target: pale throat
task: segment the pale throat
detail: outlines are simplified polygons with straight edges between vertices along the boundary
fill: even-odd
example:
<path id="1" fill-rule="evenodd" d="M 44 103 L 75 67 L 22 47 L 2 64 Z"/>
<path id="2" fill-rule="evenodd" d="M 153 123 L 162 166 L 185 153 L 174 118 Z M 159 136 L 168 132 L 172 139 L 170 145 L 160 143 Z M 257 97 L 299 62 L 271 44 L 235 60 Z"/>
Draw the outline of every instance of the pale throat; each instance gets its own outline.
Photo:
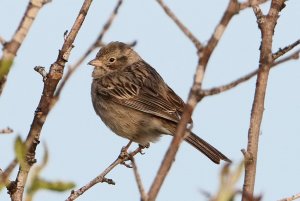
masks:
<path id="1" fill-rule="evenodd" d="M 105 75 L 109 72 L 109 69 L 106 67 L 100 66 L 102 67 L 95 67 L 92 73 L 92 77 L 95 78 L 99 78 Z"/>

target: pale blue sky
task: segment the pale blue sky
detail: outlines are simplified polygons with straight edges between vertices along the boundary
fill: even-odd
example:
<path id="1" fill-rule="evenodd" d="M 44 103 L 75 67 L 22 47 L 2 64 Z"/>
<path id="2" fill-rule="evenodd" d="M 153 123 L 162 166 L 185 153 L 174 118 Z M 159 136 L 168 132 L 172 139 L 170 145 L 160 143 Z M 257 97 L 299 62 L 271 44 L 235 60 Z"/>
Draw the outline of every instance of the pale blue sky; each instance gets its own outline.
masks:
<path id="1" fill-rule="evenodd" d="M 66 86 L 58 103 L 48 117 L 41 134 L 41 141 L 48 144 L 50 155 L 49 163 L 42 175 L 45 179 L 74 181 L 80 187 L 102 172 L 117 156 L 121 148 L 127 141 L 113 134 L 101 121 L 93 110 L 90 95 L 91 73 L 93 69 L 85 64 L 96 55 L 96 50 L 72 77 Z M 9 126 L 15 130 L 15 135 L 0 135 L 0 167 L 4 169 L 13 158 L 13 141 L 18 133 L 25 139 L 32 122 L 34 111 L 38 103 L 43 85 L 41 76 L 32 69 L 39 64 L 48 68 L 55 60 L 59 49 L 63 42 L 63 33 L 71 27 L 83 1 L 54 0 L 41 10 L 18 54 L 0 102 L 0 129 Z M 276 200 L 299 192 L 299 172 L 300 168 L 299 155 L 300 128 L 299 119 L 300 109 L 299 80 L 300 74 L 299 61 L 291 61 L 271 71 L 267 91 L 264 116 L 261 129 L 255 194 L 263 194 L 264 200 Z M 136 49 L 144 59 L 156 69 L 170 86 L 186 101 L 197 62 L 195 50 L 192 44 L 166 15 L 156 1 L 125 0 L 113 25 L 103 40 L 107 42 L 118 40 L 125 42 L 138 41 Z M 193 131 L 215 146 L 232 159 L 235 166 L 242 158 L 241 149 L 246 147 L 248 127 L 256 79 L 252 79 L 246 83 L 222 94 L 206 98 L 199 104 L 193 115 L 194 123 Z M 210 60 L 204 82 L 205 88 L 227 83 L 257 68 L 259 56 L 260 33 L 257 26 L 255 16 L 250 8 L 234 17 Z M 203 189 L 214 194 L 218 188 L 220 166 L 214 164 L 187 144 L 183 143 L 172 169 L 166 180 L 157 200 L 206 200 L 199 190 Z M 227 5 L 228 1 L 192 1 L 168 0 L 166 2 L 187 27 L 204 43 L 208 40 Z M 115 181 L 117 185 L 98 184 L 78 199 L 82 201 L 99 200 L 139 200 L 139 195 L 132 170 L 119 165 L 107 177 Z M 70 55 L 69 64 L 74 63 L 94 40 L 115 5 L 116 1 L 94 1 L 84 23 L 74 43 L 75 47 Z M 290 0 L 281 15 L 275 32 L 273 50 L 286 46 L 300 38 L 300 1 Z M 170 141 L 171 137 L 165 136 L 157 143 L 150 146 L 145 155 L 135 157 L 146 190 L 150 186 Z M 28 2 L 24 0 L 0 0 L 1 9 L 0 16 L 0 34 L 4 39 L 9 39 L 18 25 Z M 43 191 L 38 193 L 35 200 L 49 201 L 66 199 L 70 193 L 56 193 Z M 4 189 L 0 194 L 0 201 L 10 200 Z M 37 158 L 40 162 L 43 148 L 39 145 Z M 242 189 L 242 180 L 237 188 Z"/>

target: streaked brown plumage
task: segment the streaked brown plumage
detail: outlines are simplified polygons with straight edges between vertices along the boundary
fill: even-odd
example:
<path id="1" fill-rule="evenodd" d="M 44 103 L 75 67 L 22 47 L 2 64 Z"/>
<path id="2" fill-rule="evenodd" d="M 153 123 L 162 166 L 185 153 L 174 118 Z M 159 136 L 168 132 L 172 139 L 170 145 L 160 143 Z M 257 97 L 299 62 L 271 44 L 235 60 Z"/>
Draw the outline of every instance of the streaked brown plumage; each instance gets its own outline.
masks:
<path id="1" fill-rule="evenodd" d="M 180 97 L 163 81 L 162 77 L 133 50 L 126 44 L 119 42 L 112 42 L 100 49 L 95 59 L 88 63 L 94 66 L 92 88 L 91 92 L 93 105 L 96 112 L 107 126 L 114 132 L 119 135 L 142 145 L 157 141 L 161 134 L 173 135 L 175 131 L 183 111 L 184 103 Z M 189 143 L 204 154 L 214 162 L 219 163 L 221 159 L 230 162 L 230 160 L 215 148 L 193 133 L 184 138 Z"/>

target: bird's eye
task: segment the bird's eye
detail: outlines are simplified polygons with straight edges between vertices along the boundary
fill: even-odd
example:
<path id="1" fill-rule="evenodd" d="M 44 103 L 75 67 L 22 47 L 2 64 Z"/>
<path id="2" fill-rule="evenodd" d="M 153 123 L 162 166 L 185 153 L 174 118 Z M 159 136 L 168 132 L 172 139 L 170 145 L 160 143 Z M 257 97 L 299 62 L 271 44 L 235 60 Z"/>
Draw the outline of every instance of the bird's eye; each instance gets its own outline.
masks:
<path id="1" fill-rule="evenodd" d="M 112 57 L 109 59 L 109 63 L 110 61 L 111 63 L 115 62 L 116 59 Z"/>

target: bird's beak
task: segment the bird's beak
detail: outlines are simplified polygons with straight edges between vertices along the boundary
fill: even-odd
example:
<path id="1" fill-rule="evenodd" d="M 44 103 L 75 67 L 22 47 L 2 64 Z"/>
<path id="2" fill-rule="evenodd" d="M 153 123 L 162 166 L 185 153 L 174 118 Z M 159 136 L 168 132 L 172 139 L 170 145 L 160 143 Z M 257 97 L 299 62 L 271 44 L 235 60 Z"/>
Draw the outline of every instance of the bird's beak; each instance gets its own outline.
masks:
<path id="1" fill-rule="evenodd" d="M 94 59 L 89 62 L 88 61 L 88 65 L 97 66 L 102 66 L 103 65 L 102 62 L 98 59 L 96 58 Z"/>

